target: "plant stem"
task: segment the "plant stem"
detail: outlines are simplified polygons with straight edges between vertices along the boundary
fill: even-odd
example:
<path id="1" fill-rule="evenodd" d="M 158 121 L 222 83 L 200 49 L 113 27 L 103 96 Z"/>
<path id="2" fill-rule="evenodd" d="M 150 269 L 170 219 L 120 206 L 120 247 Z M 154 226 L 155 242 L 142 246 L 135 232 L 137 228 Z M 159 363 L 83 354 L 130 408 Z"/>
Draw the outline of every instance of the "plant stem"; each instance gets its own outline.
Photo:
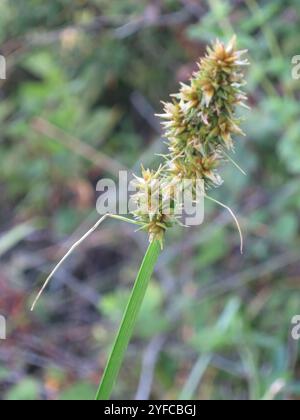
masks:
<path id="1" fill-rule="evenodd" d="M 156 263 L 161 251 L 160 245 L 158 241 L 153 241 L 149 246 L 144 258 L 136 280 L 128 303 L 111 353 L 108 361 L 96 396 L 96 400 L 109 400 L 112 390 L 120 369 L 130 340 L 132 335 L 136 320 L 140 310 L 147 288 L 150 279 L 153 273 Z"/>

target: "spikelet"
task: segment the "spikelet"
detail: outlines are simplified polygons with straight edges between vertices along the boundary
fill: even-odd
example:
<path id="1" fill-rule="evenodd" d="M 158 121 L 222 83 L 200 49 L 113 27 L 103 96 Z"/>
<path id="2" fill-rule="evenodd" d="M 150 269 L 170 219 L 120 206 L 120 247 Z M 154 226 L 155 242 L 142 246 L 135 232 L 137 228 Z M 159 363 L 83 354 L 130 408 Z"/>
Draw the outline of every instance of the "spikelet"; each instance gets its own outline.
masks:
<path id="1" fill-rule="evenodd" d="M 131 197 L 135 205 L 135 209 L 133 212 L 135 219 L 142 223 L 142 229 L 148 231 L 150 242 L 156 239 L 161 243 L 161 247 L 163 247 L 163 240 L 166 230 L 178 222 L 175 213 L 175 204 L 172 185 L 163 175 L 162 166 L 156 172 L 149 169 L 145 170 L 142 166 L 142 176 L 140 177 L 135 176 L 135 181 L 132 183 L 136 190 L 136 193 Z"/>
<path id="2" fill-rule="evenodd" d="M 240 127 L 240 121 L 236 116 L 236 106 L 245 106 L 246 96 L 242 89 L 245 84 L 242 68 L 250 63 L 242 57 L 247 51 L 238 51 L 236 47 L 236 36 L 226 45 L 217 40 L 212 47 L 208 47 L 206 56 L 199 61 L 198 68 L 188 84 L 181 84 L 181 88 L 178 94 L 171 95 L 173 101 L 163 104 L 165 113 L 158 115 L 162 120 L 169 151 L 165 158 L 165 165 L 156 172 L 143 170 L 143 176 L 138 187 L 138 191 L 134 197 L 138 209 L 134 213 L 135 218 L 144 223 L 144 227 L 150 233 L 150 240 L 157 239 L 161 241 L 167 228 L 174 225 L 177 219 L 174 215 L 165 215 L 163 204 L 165 200 L 164 194 L 169 190 L 168 185 L 181 182 L 185 179 L 189 179 L 195 187 L 198 180 L 203 180 L 205 189 L 220 186 L 223 182 L 218 170 L 220 164 L 228 158 L 226 151 L 234 149 L 233 135 L 245 135 Z M 145 195 L 150 182 L 155 182 L 161 187 L 159 205 L 144 214 L 144 205 L 147 199 Z M 173 196 L 174 206 L 177 200 Z"/>

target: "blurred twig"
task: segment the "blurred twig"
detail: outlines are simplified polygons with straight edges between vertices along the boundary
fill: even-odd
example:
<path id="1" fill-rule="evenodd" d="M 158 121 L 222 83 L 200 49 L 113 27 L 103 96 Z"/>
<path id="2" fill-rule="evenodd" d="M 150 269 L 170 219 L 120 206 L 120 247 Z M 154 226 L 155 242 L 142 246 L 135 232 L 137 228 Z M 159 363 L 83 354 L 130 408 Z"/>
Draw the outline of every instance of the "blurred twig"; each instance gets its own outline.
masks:
<path id="1" fill-rule="evenodd" d="M 222 278 L 222 281 L 215 282 L 208 286 L 203 288 L 201 292 L 201 298 L 207 297 L 218 296 L 242 286 L 250 282 L 275 272 L 287 266 L 297 262 L 299 260 L 299 256 L 298 252 L 288 252 L 281 255 L 278 255 L 254 267 L 249 268 L 226 279 Z"/>
<path id="2" fill-rule="evenodd" d="M 36 231 L 39 227 L 40 222 L 34 221 L 30 221 L 32 222 L 27 222 L 19 225 L 13 228 L 8 232 L 1 236 L 0 237 L 0 256 L 4 255 L 8 251 L 31 234 Z"/>
<path id="3" fill-rule="evenodd" d="M 212 358 L 212 354 L 204 354 L 199 357 L 192 370 L 180 394 L 179 400 L 188 400 L 193 398 L 195 393 L 206 370 L 211 362 Z"/>
<path id="4" fill-rule="evenodd" d="M 142 364 L 142 369 L 139 383 L 135 398 L 135 400 L 148 400 L 150 396 L 153 380 L 156 363 L 161 350 L 166 341 L 166 337 L 162 335 L 158 335 L 151 340 L 144 353 Z"/>
<path id="5" fill-rule="evenodd" d="M 185 7 L 180 10 L 175 12 L 154 16 L 147 12 L 147 7 L 143 14 L 139 16 L 128 18 L 128 16 L 114 16 L 116 17 L 99 16 L 92 20 L 90 23 L 73 26 L 67 26 L 61 29 L 43 33 L 29 34 L 26 38 L 26 44 L 33 46 L 49 45 L 60 40 L 64 31 L 81 31 L 87 33 L 98 33 L 103 30 L 112 30 L 112 35 L 116 38 L 123 39 L 135 34 L 144 29 L 151 27 L 171 27 L 191 23 L 195 20 L 195 14 L 191 12 L 192 11 Z"/>
<path id="6" fill-rule="evenodd" d="M 161 125 L 159 121 L 155 116 L 155 111 L 148 100 L 138 91 L 134 91 L 131 95 L 130 99 L 135 109 L 141 116 L 149 125 L 149 126 L 153 128 L 153 130 L 159 134 L 162 134 Z"/>
<path id="7" fill-rule="evenodd" d="M 67 133 L 49 122 L 43 118 L 37 117 L 32 122 L 32 128 L 37 132 L 48 137 L 57 141 L 61 140 L 63 144 L 75 153 L 83 157 L 98 167 L 105 171 L 110 173 L 117 177 L 118 177 L 120 171 L 128 169 L 120 163 L 110 157 L 99 151 L 95 149 L 88 144 L 83 142 L 79 139 Z"/>

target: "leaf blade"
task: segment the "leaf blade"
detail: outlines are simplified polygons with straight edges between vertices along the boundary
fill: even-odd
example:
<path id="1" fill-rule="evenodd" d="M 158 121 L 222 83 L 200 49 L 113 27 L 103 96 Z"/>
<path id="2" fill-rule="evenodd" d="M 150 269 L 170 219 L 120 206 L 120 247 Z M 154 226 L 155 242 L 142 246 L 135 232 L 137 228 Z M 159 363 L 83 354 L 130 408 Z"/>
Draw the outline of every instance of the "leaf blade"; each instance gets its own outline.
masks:
<path id="1" fill-rule="evenodd" d="M 128 303 L 117 335 L 110 355 L 96 396 L 96 400 L 107 400 L 109 399 L 123 361 L 129 342 L 133 332 L 134 328 L 149 282 L 154 270 L 156 263 L 161 251 L 160 245 L 158 241 L 153 241 L 149 246 L 144 258 L 138 274 Z"/>

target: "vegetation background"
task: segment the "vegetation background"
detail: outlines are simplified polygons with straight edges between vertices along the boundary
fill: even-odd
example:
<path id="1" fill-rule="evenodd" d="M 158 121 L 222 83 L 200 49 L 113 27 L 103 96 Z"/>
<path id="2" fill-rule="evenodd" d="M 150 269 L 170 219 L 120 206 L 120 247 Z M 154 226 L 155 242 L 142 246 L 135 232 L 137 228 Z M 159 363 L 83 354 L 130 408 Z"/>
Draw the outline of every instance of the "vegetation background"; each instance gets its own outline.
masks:
<path id="1" fill-rule="evenodd" d="M 108 222 L 70 258 L 56 276 L 34 313 L 28 312 L 33 296 L 53 266 L 71 244 L 95 221 L 96 183 L 102 176 L 115 178 L 120 166 L 138 171 L 140 163 L 155 166 L 155 154 L 165 151 L 159 122 L 153 115 L 162 109 L 160 102 L 178 89 L 179 81 L 187 81 L 207 44 L 217 37 L 226 41 L 236 32 L 240 48 L 248 48 L 251 64 L 247 77 L 251 111 L 246 113 L 244 128 L 248 138 L 237 141 L 236 158 L 247 172 L 246 178 L 230 165 L 224 166 L 225 185 L 212 194 L 234 208 L 242 224 L 246 240 L 245 255 L 239 255 L 239 238 L 231 219 L 226 212 L 207 203 L 205 224 L 196 228 L 175 230 L 170 234 L 150 288 L 113 397 L 127 399 L 298 399 L 300 395 L 300 371 L 298 343 L 291 338 L 291 318 L 300 312 L 299 290 L 300 272 L 299 250 L 300 170 L 300 80 L 293 80 L 291 58 L 300 52 L 300 3 L 296 0 L 257 1 L 253 0 L 121 0 L 1 0 L 0 37 L 1 54 L 7 58 L 7 80 L 0 82 L 0 174 L 1 209 L 0 264 L 0 313 L 7 317 L 8 339 L 0 342 L 0 398 L 5 400 L 32 399 L 89 399 L 93 397 L 134 278 L 147 244 L 146 235 L 115 221 Z"/>

